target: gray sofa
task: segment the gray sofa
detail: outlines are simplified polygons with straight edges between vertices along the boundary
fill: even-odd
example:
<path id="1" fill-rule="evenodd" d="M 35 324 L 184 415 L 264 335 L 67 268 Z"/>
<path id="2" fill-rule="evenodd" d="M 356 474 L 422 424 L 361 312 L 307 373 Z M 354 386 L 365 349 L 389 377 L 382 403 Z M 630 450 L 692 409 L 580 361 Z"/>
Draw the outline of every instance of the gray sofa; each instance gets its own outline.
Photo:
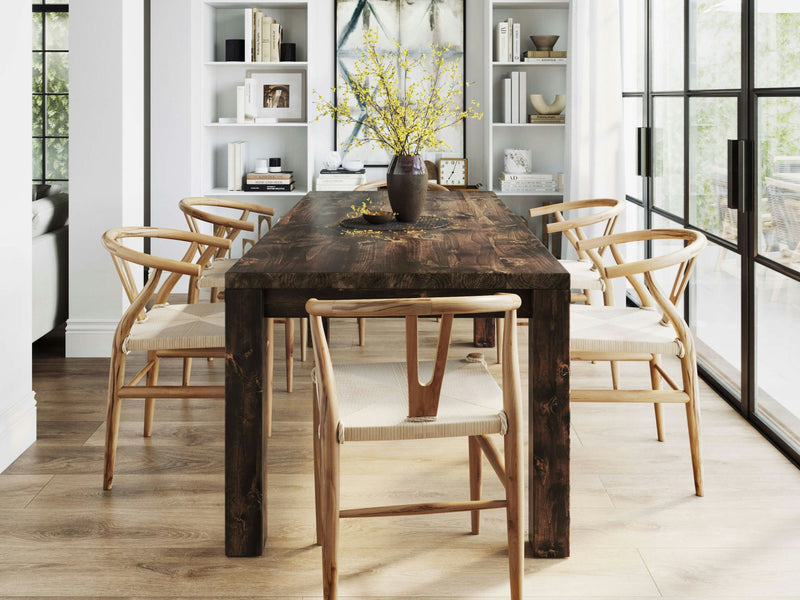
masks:
<path id="1" fill-rule="evenodd" d="M 60 186 L 33 185 L 32 219 L 32 277 L 33 281 L 32 310 L 32 341 L 35 341 L 66 321 L 68 313 L 68 194 L 60 191 Z"/>

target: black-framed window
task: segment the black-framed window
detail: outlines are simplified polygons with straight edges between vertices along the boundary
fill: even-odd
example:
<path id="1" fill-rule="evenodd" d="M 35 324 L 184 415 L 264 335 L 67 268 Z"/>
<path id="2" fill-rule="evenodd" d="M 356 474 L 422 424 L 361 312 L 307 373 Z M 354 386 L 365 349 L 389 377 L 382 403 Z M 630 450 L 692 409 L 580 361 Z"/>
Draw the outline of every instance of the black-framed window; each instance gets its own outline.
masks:
<path id="1" fill-rule="evenodd" d="M 34 183 L 59 183 L 65 190 L 68 186 L 69 173 L 68 150 L 69 118 L 69 24 L 68 0 L 40 0 L 32 2 L 33 36 L 32 41 L 33 59 L 32 112 L 33 168 L 32 178 Z"/>

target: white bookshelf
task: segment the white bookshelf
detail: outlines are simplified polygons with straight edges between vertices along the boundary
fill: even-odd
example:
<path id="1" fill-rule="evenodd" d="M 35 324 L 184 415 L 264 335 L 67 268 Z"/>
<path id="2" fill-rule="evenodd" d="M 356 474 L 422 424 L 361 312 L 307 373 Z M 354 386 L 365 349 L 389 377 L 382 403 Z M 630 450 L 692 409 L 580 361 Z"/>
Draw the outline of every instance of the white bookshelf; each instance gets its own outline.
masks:
<path id="1" fill-rule="evenodd" d="M 250 2 L 222 0 L 202 0 L 199 55 L 200 91 L 198 136 L 200 148 L 196 173 L 200 194 L 207 196 L 232 197 L 275 208 L 278 215 L 284 214 L 312 187 L 313 153 L 308 122 L 311 111 L 311 90 L 309 48 L 310 33 L 309 1 L 266 0 Z M 253 123 L 218 123 L 220 117 L 236 117 L 236 86 L 243 85 L 247 72 L 252 70 L 281 72 L 304 71 L 305 89 L 304 122 Z M 225 39 L 244 38 L 244 12 L 245 8 L 258 8 L 283 26 L 283 41 L 296 44 L 296 62 L 225 62 Z M 288 192 L 237 192 L 227 190 L 227 142 L 246 140 L 245 166 L 247 171 L 253 170 L 255 158 L 281 157 L 283 169 L 294 171 L 295 189 Z"/>
<path id="2" fill-rule="evenodd" d="M 486 4 L 485 22 L 489 24 L 485 32 L 484 48 L 490 49 L 484 69 L 484 77 L 486 93 L 484 103 L 486 107 L 484 121 L 487 150 L 483 160 L 489 188 L 499 196 L 517 213 L 527 217 L 528 209 L 548 201 L 560 201 L 563 196 L 562 192 L 527 193 L 501 192 L 499 178 L 503 168 L 503 151 L 510 148 L 529 148 L 532 152 L 532 168 L 534 172 L 561 173 L 565 170 L 567 147 L 565 124 L 555 123 L 527 123 L 528 115 L 534 113 L 529 101 L 530 94 L 543 94 L 546 101 L 551 102 L 557 94 L 566 94 L 568 56 L 565 62 L 541 63 L 494 61 L 495 30 L 496 24 L 510 17 L 521 26 L 521 53 L 534 48 L 529 35 L 559 34 L 554 50 L 567 50 L 568 45 L 570 1 L 538 1 L 492 0 Z M 526 101 L 524 123 L 503 123 L 503 80 L 513 71 L 524 71 L 526 75 Z"/>

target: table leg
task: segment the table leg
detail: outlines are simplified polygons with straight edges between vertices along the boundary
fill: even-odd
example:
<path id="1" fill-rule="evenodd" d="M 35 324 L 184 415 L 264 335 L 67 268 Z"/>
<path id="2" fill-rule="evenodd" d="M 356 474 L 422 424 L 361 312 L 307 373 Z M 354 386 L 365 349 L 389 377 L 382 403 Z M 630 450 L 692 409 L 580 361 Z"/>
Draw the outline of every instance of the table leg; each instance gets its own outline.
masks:
<path id="1" fill-rule="evenodd" d="M 473 345 L 476 347 L 486 347 L 490 348 L 495 346 L 495 330 L 494 319 L 481 317 L 473 319 Z"/>
<path id="2" fill-rule="evenodd" d="M 262 295 L 261 289 L 226 289 L 225 314 L 226 320 L 225 439 L 225 548 L 227 556 L 257 556 L 262 554 L 267 534 L 266 466 L 267 462 L 266 407 L 262 394 L 271 387 L 271 381 L 264 381 L 264 369 L 266 333 Z"/>
<path id="3" fill-rule="evenodd" d="M 569 557 L 569 528 L 570 524 L 569 501 L 570 416 L 569 401 L 569 290 L 533 290 L 529 323 L 529 444 L 528 448 L 529 480 L 529 535 L 533 556 L 543 558 Z"/>

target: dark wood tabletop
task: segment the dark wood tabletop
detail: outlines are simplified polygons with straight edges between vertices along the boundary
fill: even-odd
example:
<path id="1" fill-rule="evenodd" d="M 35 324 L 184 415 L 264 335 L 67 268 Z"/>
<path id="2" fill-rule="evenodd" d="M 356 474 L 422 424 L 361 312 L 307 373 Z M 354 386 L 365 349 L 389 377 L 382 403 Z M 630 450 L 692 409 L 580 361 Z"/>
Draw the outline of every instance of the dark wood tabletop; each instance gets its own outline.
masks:
<path id="1" fill-rule="evenodd" d="M 527 227 L 525 221 L 510 211 L 493 192 L 467 190 L 446 192 L 429 190 L 423 214 L 435 216 L 445 221 L 442 228 L 374 232 L 344 229 L 338 223 L 350 215 L 350 207 L 370 198 L 373 205 L 388 205 L 387 192 L 310 192 L 226 274 L 226 553 L 231 556 L 261 555 L 266 537 L 266 442 L 262 394 L 266 385 L 263 372 L 263 317 L 305 317 L 304 304 L 308 298 L 435 296 L 514 292 L 522 297 L 521 317 L 529 317 L 529 516 L 529 534 L 534 556 L 561 557 L 569 555 L 569 354 L 568 349 L 569 275 Z"/>

